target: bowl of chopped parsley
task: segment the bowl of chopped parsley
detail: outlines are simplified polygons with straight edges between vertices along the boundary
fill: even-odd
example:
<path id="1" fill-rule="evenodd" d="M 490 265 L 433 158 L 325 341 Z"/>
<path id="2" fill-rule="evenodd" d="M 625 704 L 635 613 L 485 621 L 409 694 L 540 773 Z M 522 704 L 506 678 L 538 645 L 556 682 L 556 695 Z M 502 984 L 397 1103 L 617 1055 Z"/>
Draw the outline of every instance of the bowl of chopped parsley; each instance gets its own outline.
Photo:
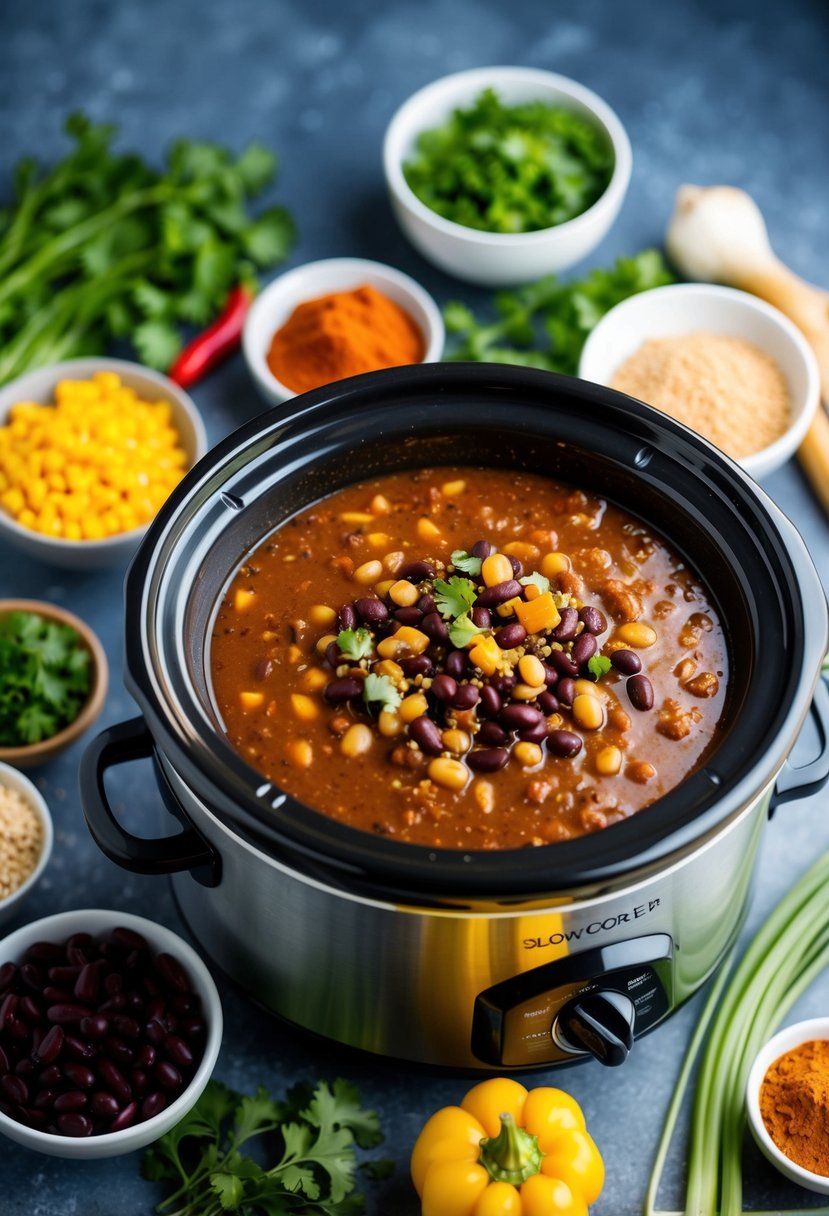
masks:
<path id="1" fill-rule="evenodd" d="M 21 769 L 48 761 L 73 742 L 95 721 L 103 705 L 108 683 L 108 667 L 105 653 L 96 635 L 81 619 L 55 605 L 39 601 L 0 599 L 0 760 Z"/>
<path id="2" fill-rule="evenodd" d="M 384 169 L 392 208 L 405 234 L 424 256 L 456 277 L 485 286 L 512 286 L 565 270 L 589 254 L 609 230 L 624 200 L 632 165 L 630 143 L 619 118 L 601 98 L 577 82 L 551 72 L 519 67 L 492 67 L 460 72 L 433 82 L 409 98 L 391 119 L 384 141 Z"/>

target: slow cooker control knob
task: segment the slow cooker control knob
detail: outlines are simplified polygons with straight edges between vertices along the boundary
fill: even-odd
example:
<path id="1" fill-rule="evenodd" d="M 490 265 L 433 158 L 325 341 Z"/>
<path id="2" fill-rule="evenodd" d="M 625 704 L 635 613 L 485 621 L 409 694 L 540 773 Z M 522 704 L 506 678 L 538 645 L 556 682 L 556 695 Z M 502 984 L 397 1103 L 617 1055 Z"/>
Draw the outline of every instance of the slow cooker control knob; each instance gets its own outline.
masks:
<path id="1" fill-rule="evenodd" d="M 628 997 L 618 992 L 597 990 L 583 995 L 568 1003 L 560 1012 L 553 1030 L 553 1036 L 562 1048 L 575 1054 L 585 1052 L 592 1054 L 598 1061 L 608 1066 L 617 1066 L 624 1063 L 633 1045 L 635 1013 L 634 1005 Z"/>

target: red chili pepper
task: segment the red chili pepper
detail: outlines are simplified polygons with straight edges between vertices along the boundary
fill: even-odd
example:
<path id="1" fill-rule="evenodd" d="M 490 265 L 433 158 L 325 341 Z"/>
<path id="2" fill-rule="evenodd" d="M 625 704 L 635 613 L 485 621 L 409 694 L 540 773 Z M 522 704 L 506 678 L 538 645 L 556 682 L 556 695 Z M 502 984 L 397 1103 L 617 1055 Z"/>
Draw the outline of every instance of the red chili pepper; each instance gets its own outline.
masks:
<path id="1" fill-rule="evenodd" d="M 238 285 L 231 290 L 225 308 L 215 321 L 187 345 L 175 361 L 167 375 L 182 388 L 189 388 L 217 364 L 236 350 L 241 342 L 244 321 L 253 299 L 253 293 L 246 285 Z"/>

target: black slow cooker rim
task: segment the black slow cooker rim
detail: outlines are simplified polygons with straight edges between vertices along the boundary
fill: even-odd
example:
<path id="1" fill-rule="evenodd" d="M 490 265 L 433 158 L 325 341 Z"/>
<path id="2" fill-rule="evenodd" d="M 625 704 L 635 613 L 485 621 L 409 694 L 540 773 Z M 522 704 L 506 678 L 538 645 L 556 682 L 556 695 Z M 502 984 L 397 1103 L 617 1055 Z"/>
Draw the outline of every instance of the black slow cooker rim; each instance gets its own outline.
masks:
<path id="1" fill-rule="evenodd" d="M 529 369 L 481 364 L 438 364 L 377 372 L 343 381 L 295 399 L 275 417 L 272 410 L 253 419 L 216 446 L 175 491 L 151 527 L 126 577 L 126 680 L 144 713 L 156 743 L 185 783 L 214 811 L 258 846 L 307 868 L 333 872 L 341 881 L 428 895 L 518 895 L 604 883 L 660 862 L 694 844 L 754 799 L 774 778 L 805 716 L 826 642 L 825 601 L 820 623 L 812 620 L 808 647 L 800 579 L 816 573 L 796 532 L 736 464 L 686 428 L 640 402 L 588 382 Z M 718 489 L 756 517 L 791 592 L 792 632 L 786 689 L 774 718 L 766 724 L 761 753 L 740 780 L 723 793 L 715 770 L 700 769 L 675 790 L 629 820 L 590 836 L 539 848 L 490 851 L 436 849 L 380 838 L 337 822 L 287 796 L 275 810 L 271 805 L 274 786 L 248 766 L 226 741 L 199 721 L 180 721 L 160 693 L 163 682 L 151 668 L 146 643 L 146 593 L 171 532 L 186 519 L 195 488 L 225 466 L 238 467 L 241 452 L 278 432 L 279 437 L 324 432 L 326 410 L 344 416 L 350 410 L 431 394 L 446 398 L 471 389 L 489 396 L 511 394 L 532 399 L 563 395 L 591 411 L 613 409 L 624 413 L 626 429 L 643 445 L 637 475 L 648 478 L 649 451 L 671 451 L 697 463 Z M 783 522 L 793 535 L 781 536 Z M 750 705 L 746 712 L 759 714 L 759 707 Z M 681 801 L 687 813 L 676 815 Z"/>

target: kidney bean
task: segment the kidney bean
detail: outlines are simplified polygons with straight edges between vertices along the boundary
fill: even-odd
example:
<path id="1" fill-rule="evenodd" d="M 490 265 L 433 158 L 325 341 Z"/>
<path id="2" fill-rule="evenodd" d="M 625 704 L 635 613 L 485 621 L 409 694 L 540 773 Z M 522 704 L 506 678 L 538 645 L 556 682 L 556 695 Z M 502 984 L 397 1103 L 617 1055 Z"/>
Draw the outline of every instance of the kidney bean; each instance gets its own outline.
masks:
<path id="1" fill-rule="evenodd" d="M 167 1032 L 163 1022 L 157 1019 L 149 1020 L 145 1028 L 144 1033 L 147 1040 L 155 1046 L 158 1046 L 163 1040 Z"/>
<path id="2" fill-rule="evenodd" d="M 597 608 L 591 605 L 585 605 L 579 610 L 578 615 L 579 619 L 584 625 L 585 631 L 593 635 L 599 634 L 603 632 L 607 629 L 607 620 L 603 613 Z"/>
<path id="3" fill-rule="evenodd" d="M 48 969 L 47 975 L 50 982 L 55 985 L 60 987 L 72 989 L 82 969 L 76 966 L 67 966 L 55 966 Z M 44 982 L 39 986 L 42 989 Z"/>
<path id="4" fill-rule="evenodd" d="M 422 619 L 423 613 L 415 606 L 409 607 L 401 607 L 395 610 L 394 614 L 394 619 L 403 625 L 411 627 L 418 627 Z"/>
<path id="5" fill-rule="evenodd" d="M 95 1075 L 88 1067 L 78 1062 L 72 1061 L 67 1061 L 63 1067 L 63 1072 L 66 1078 L 81 1089 L 91 1089 L 95 1082 Z"/>
<path id="6" fill-rule="evenodd" d="M 363 690 L 363 682 L 355 677 L 341 677 L 330 681 L 326 686 L 323 692 L 325 700 L 331 704 L 339 704 L 360 697 Z"/>
<path id="7" fill-rule="evenodd" d="M 475 749 L 467 753 L 466 760 L 469 767 L 475 772 L 494 772 L 499 770 L 507 764 L 509 756 L 506 748 L 500 747 Z"/>
<path id="8" fill-rule="evenodd" d="M 167 1097 L 159 1091 L 155 1091 L 147 1096 L 143 1101 L 141 1107 L 141 1116 L 144 1121 L 151 1118 L 163 1111 L 168 1103 Z"/>
<path id="9" fill-rule="evenodd" d="M 353 604 L 347 603 L 342 606 L 338 612 L 338 624 L 340 630 L 345 630 L 354 629 L 357 624 L 357 615 L 356 610 Z"/>
<path id="10" fill-rule="evenodd" d="M 263 657 L 255 664 L 253 672 L 253 679 L 257 682 L 262 682 L 268 679 L 272 674 L 274 667 L 272 660 L 267 657 Z"/>
<path id="11" fill-rule="evenodd" d="M 130 1081 L 133 1092 L 139 1096 L 144 1095 L 147 1091 L 149 1084 L 149 1079 L 146 1070 L 138 1067 L 134 1067 L 130 1075 Z"/>
<path id="12" fill-rule="evenodd" d="M 524 573 L 524 568 L 522 562 L 516 557 L 508 555 L 508 559 L 512 567 L 513 575 L 516 580 L 521 578 Z"/>
<path id="13" fill-rule="evenodd" d="M 622 673 L 629 676 L 635 675 L 641 672 L 642 664 L 640 657 L 634 651 L 625 649 L 620 649 L 613 652 L 610 657 L 613 667 Z"/>
<path id="14" fill-rule="evenodd" d="M 170 1092 L 174 1092 L 183 1088 L 183 1080 L 179 1071 L 173 1064 L 168 1061 L 158 1061 L 154 1068 L 154 1075 L 159 1084 L 164 1089 Z"/>
<path id="15" fill-rule="evenodd" d="M 582 739 L 573 732 L 565 730 L 556 730 L 549 733 L 547 737 L 547 748 L 555 755 L 562 758 L 571 758 L 577 755 L 582 749 Z"/>
<path id="16" fill-rule="evenodd" d="M 19 999 L 18 994 L 9 991 L 0 1003 L 0 1031 L 11 1024 L 14 1019 Z"/>
<path id="17" fill-rule="evenodd" d="M 86 1038 L 95 1041 L 99 1040 L 105 1037 L 109 1030 L 109 1022 L 105 1015 L 97 1014 L 90 1017 L 82 1019 L 79 1025 L 79 1029 L 82 1035 Z"/>
<path id="18" fill-rule="evenodd" d="M 507 697 L 517 682 L 515 675 L 496 675 L 490 679 L 490 685 L 500 694 Z"/>
<path id="19" fill-rule="evenodd" d="M 56 1121 L 57 1128 L 62 1135 L 80 1138 L 90 1136 L 93 1130 L 92 1120 L 85 1114 L 74 1112 L 61 1114 Z"/>
<path id="20" fill-rule="evenodd" d="M 39 993 L 42 991 L 45 981 L 43 968 L 33 963 L 25 963 L 20 967 L 19 974 L 21 979 L 26 986 L 33 991 Z"/>
<path id="21" fill-rule="evenodd" d="M 122 1067 L 130 1067 L 134 1061 L 135 1051 L 121 1039 L 110 1035 L 102 1044 L 102 1051 L 114 1061 Z"/>
<path id="22" fill-rule="evenodd" d="M 33 1077 L 36 1071 L 36 1064 L 30 1058 L 22 1057 L 15 1065 L 14 1070 L 14 1074 L 25 1079 Z"/>
<path id="23" fill-rule="evenodd" d="M 146 1069 L 152 1066 L 155 1062 L 157 1053 L 155 1047 L 149 1043 L 144 1043 L 139 1049 L 135 1058 L 135 1063 L 137 1067 Z"/>
<path id="24" fill-rule="evenodd" d="M 110 940 L 130 951 L 135 950 L 149 954 L 149 945 L 145 937 L 136 931 L 125 926 L 116 926 L 110 934 Z M 87 941 L 79 944 L 89 945 L 92 939 L 86 934 Z"/>
<path id="25" fill-rule="evenodd" d="M 446 702 L 452 701 L 458 690 L 458 686 L 456 680 L 447 674 L 439 674 L 433 678 L 430 690 L 437 700 Z"/>
<path id="26" fill-rule="evenodd" d="M 123 1010 L 127 1004 L 126 992 L 122 990 L 115 993 L 107 1000 L 100 1005 L 98 1011 L 101 1013 L 111 1013 Z"/>
<path id="27" fill-rule="evenodd" d="M 82 967 L 92 961 L 89 950 L 78 945 L 67 946 L 66 956 L 69 963 Z"/>
<path id="28" fill-rule="evenodd" d="M 53 1108 L 58 1112 L 71 1112 L 83 1110 L 87 1105 L 88 1099 L 87 1094 L 80 1090 L 71 1090 L 57 1095 L 53 1104 Z"/>
<path id="29" fill-rule="evenodd" d="M 538 696 L 537 703 L 543 714 L 548 715 L 558 712 L 560 706 L 557 698 L 551 691 L 545 691 Z"/>
<path id="30" fill-rule="evenodd" d="M 104 1057 L 98 1060 L 96 1064 L 96 1072 L 103 1085 L 112 1093 L 119 1102 L 125 1103 L 131 1100 L 131 1089 L 122 1073 L 111 1060 Z"/>
<path id="31" fill-rule="evenodd" d="M 473 607 L 470 614 L 473 624 L 479 628 L 485 630 L 491 628 L 491 613 L 487 608 L 479 607 Z"/>
<path id="32" fill-rule="evenodd" d="M 31 1040 L 31 1028 L 26 1022 L 19 1018 L 15 1017 L 7 1027 L 7 1034 L 18 1041 L 22 1042 Z"/>
<path id="33" fill-rule="evenodd" d="M 570 641 L 575 637 L 579 619 L 579 615 L 577 610 L 570 606 L 560 609 L 560 620 L 558 626 L 553 630 L 552 635 L 553 639 L 562 643 Z"/>
<path id="34" fill-rule="evenodd" d="M 10 1065 L 8 1057 L 3 1047 L 0 1044 L 0 1076 L 5 1075 L 10 1069 Z"/>
<path id="35" fill-rule="evenodd" d="M 175 997 L 172 1002 L 172 1007 L 175 1013 L 184 1016 L 191 1014 L 200 1009 L 201 1003 L 197 994 L 192 993 L 187 995 L 179 995 Z"/>
<path id="36" fill-rule="evenodd" d="M 113 996 L 122 990 L 123 986 L 123 978 L 118 972 L 112 972 L 104 978 L 104 989 L 109 996 Z"/>
<path id="37" fill-rule="evenodd" d="M 406 580 L 414 583 L 418 583 L 425 580 L 433 580 L 435 577 L 435 569 L 431 564 L 423 560 L 419 560 L 407 565 L 398 570 L 397 575 L 397 580 Z"/>
<path id="38" fill-rule="evenodd" d="M 138 1113 L 138 1104 L 135 1102 L 130 1102 L 111 1123 L 110 1131 L 115 1132 L 122 1130 L 134 1123 L 136 1117 Z"/>
<path id="39" fill-rule="evenodd" d="M 494 634 L 495 641 L 500 648 L 506 650 L 512 649 L 520 645 L 526 640 L 527 631 L 520 623 L 516 622 L 504 626 L 497 630 Z"/>
<path id="40" fill-rule="evenodd" d="M 82 1062 L 90 1059 L 94 1057 L 97 1051 L 97 1047 L 93 1044 L 85 1041 L 73 1035 L 66 1034 L 64 1040 L 64 1045 L 63 1050 L 65 1055 Z"/>
<path id="41" fill-rule="evenodd" d="M 398 662 L 405 676 L 409 679 L 414 679 L 417 675 L 430 676 L 434 670 L 434 664 L 431 658 L 425 654 L 398 660 Z"/>
<path id="42" fill-rule="evenodd" d="M 506 743 L 507 739 L 507 733 L 499 724 L 489 719 L 482 724 L 476 736 L 476 740 L 488 746 L 500 746 Z"/>
<path id="43" fill-rule="evenodd" d="M 203 1038 L 206 1034 L 206 1024 L 202 1018 L 193 1018 L 181 1024 L 180 1029 L 181 1033 L 185 1035 L 191 1040 L 197 1040 Z"/>
<path id="44" fill-rule="evenodd" d="M 31 1044 L 33 1052 L 38 1048 L 49 1028 L 42 1024 L 38 1024 L 32 1028 L 31 1035 Z"/>
<path id="45" fill-rule="evenodd" d="M 556 695 L 560 703 L 570 707 L 576 694 L 573 678 L 565 677 L 559 681 L 556 691 Z"/>
<path id="46" fill-rule="evenodd" d="M 484 559 L 496 552 L 495 546 L 486 540 L 479 540 L 474 543 L 470 552 L 473 557 Z"/>
<path id="47" fill-rule="evenodd" d="M 562 677 L 574 679 L 578 676 L 578 667 L 565 652 L 553 650 L 550 654 L 547 661 L 558 673 Z"/>
<path id="48" fill-rule="evenodd" d="M 163 997 L 157 996 L 148 1004 L 146 1013 L 147 1021 L 157 1020 L 161 1022 L 167 1011 L 167 1002 Z"/>
<path id="49" fill-rule="evenodd" d="M 500 695 L 492 685 L 487 684 L 482 687 L 480 691 L 479 706 L 479 714 L 484 717 L 493 718 L 500 712 L 503 703 Z"/>
<path id="50" fill-rule="evenodd" d="M 424 616 L 420 624 L 420 629 L 424 633 L 432 640 L 438 642 L 447 642 L 450 634 L 446 623 L 438 612 L 433 612 Z"/>
<path id="51" fill-rule="evenodd" d="M 456 680 L 460 679 L 466 671 L 468 664 L 467 654 L 461 650 L 453 650 L 448 653 L 444 662 L 444 666 L 446 673 Z"/>
<path id="52" fill-rule="evenodd" d="M 544 681 L 548 688 L 554 688 L 558 681 L 559 677 L 559 673 L 549 663 L 543 662 L 542 665 L 544 669 Z"/>
<path id="53" fill-rule="evenodd" d="M 475 606 L 490 608 L 496 607 L 510 599 L 521 596 L 523 589 L 516 579 L 512 579 L 488 587 L 478 595 Z"/>
<path id="54" fill-rule="evenodd" d="M 463 684 L 458 687 L 457 691 L 452 700 L 453 707 L 461 710 L 473 708 L 478 703 L 480 694 L 478 688 L 472 684 Z"/>
<path id="55" fill-rule="evenodd" d="M 31 1024 L 37 1024 L 43 1020 L 43 1015 L 39 1007 L 32 997 L 27 994 L 20 999 L 18 1010 L 18 1014 Z"/>
<path id="56" fill-rule="evenodd" d="M 378 624 L 388 620 L 389 612 L 383 601 L 375 597 L 361 597 L 353 602 L 357 613 L 363 622 L 370 624 Z"/>
<path id="57" fill-rule="evenodd" d="M 332 640 L 325 649 L 325 659 L 332 668 L 336 668 L 343 661 L 337 640 Z"/>
<path id="58" fill-rule="evenodd" d="M 93 1113 L 108 1119 L 114 1118 L 119 1112 L 119 1106 L 114 1096 L 110 1093 L 104 1090 L 97 1090 L 90 1096 L 89 1107 Z"/>
<path id="59" fill-rule="evenodd" d="M 5 993 L 7 989 L 11 986 L 18 972 L 18 967 L 12 962 L 6 962 L 0 966 L 0 994 Z"/>
<path id="60" fill-rule="evenodd" d="M 57 1065 L 53 1064 L 41 1070 L 37 1078 L 42 1085 L 48 1087 L 54 1087 L 60 1084 L 63 1075 L 61 1069 Z"/>
<path id="61" fill-rule="evenodd" d="M 91 933 L 79 931 L 74 933 L 67 939 L 66 944 L 67 950 L 71 948 L 86 948 L 93 944 L 93 938 Z M 116 940 L 115 936 L 116 930 L 109 936 Z M 128 933 L 132 931 L 128 930 L 124 931 Z M 146 948 L 146 941 L 143 946 Z"/>
<path id="62" fill-rule="evenodd" d="M 443 750 L 442 734 L 436 724 L 427 715 L 422 715 L 411 722 L 408 727 L 409 736 L 413 738 L 423 753 L 437 755 Z"/>
<path id="63" fill-rule="evenodd" d="M 499 714 L 499 722 L 508 730 L 513 731 L 529 729 L 544 721 L 542 713 L 536 708 L 530 705 L 513 703 L 504 707 Z"/>
<path id="64" fill-rule="evenodd" d="M 626 682 L 626 688 L 630 701 L 634 708 L 640 711 L 646 711 L 652 709 L 654 702 L 654 696 L 652 684 L 647 676 L 643 674 L 636 674 L 629 677 Z"/>
<path id="65" fill-rule="evenodd" d="M 46 1011 L 47 1020 L 53 1023 L 65 1025 L 78 1023 L 83 1018 L 91 1015 L 91 1010 L 86 1006 L 69 1002 L 61 1002 L 49 1006 Z M 44 996 L 48 998 L 46 989 Z"/>
<path id="66" fill-rule="evenodd" d="M 546 720 L 542 717 L 541 721 L 531 727 L 518 731 L 518 738 L 523 741 L 540 743 L 546 738 L 549 732 L 549 728 Z"/>
<path id="67" fill-rule="evenodd" d="M 437 606 L 434 597 L 430 594 L 426 593 L 420 597 L 416 604 L 421 613 L 425 615 L 437 611 Z"/>
<path id="68" fill-rule="evenodd" d="M 572 661 L 579 667 L 588 662 L 595 654 L 598 648 L 598 643 L 592 633 L 584 632 L 577 638 L 573 644 L 571 653 Z"/>
<path id="69" fill-rule="evenodd" d="M 66 989 L 56 987 L 52 985 L 48 985 L 42 989 L 42 995 L 45 1000 L 50 1003 L 71 1003 L 73 999 L 73 995 L 71 991 Z"/>
<path id="70" fill-rule="evenodd" d="M 37 1091 L 32 1104 L 37 1109 L 51 1109 L 57 1095 L 55 1091 L 47 1088 L 43 1088 Z"/>
<path id="71" fill-rule="evenodd" d="M 101 986 L 101 968 L 99 962 L 92 962 L 83 967 L 78 976 L 74 986 L 73 994 L 78 1001 L 91 1006 L 97 1002 Z"/>
<path id="72" fill-rule="evenodd" d="M 24 1105 L 28 1102 L 29 1094 L 28 1086 L 24 1080 L 12 1073 L 6 1073 L 0 1080 L 0 1091 L 4 1094 L 6 1098 L 13 1102 Z"/>
<path id="73" fill-rule="evenodd" d="M 189 1045 L 181 1036 L 171 1034 L 166 1037 L 163 1044 L 163 1049 L 172 1062 L 184 1068 L 188 1068 L 194 1063 L 194 1055 Z"/>
<path id="74" fill-rule="evenodd" d="M 41 941 L 34 943 L 27 948 L 24 955 L 24 962 L 33 962 L 53 965 L 65 962 L 64 947 L 57 943 Z"/>

